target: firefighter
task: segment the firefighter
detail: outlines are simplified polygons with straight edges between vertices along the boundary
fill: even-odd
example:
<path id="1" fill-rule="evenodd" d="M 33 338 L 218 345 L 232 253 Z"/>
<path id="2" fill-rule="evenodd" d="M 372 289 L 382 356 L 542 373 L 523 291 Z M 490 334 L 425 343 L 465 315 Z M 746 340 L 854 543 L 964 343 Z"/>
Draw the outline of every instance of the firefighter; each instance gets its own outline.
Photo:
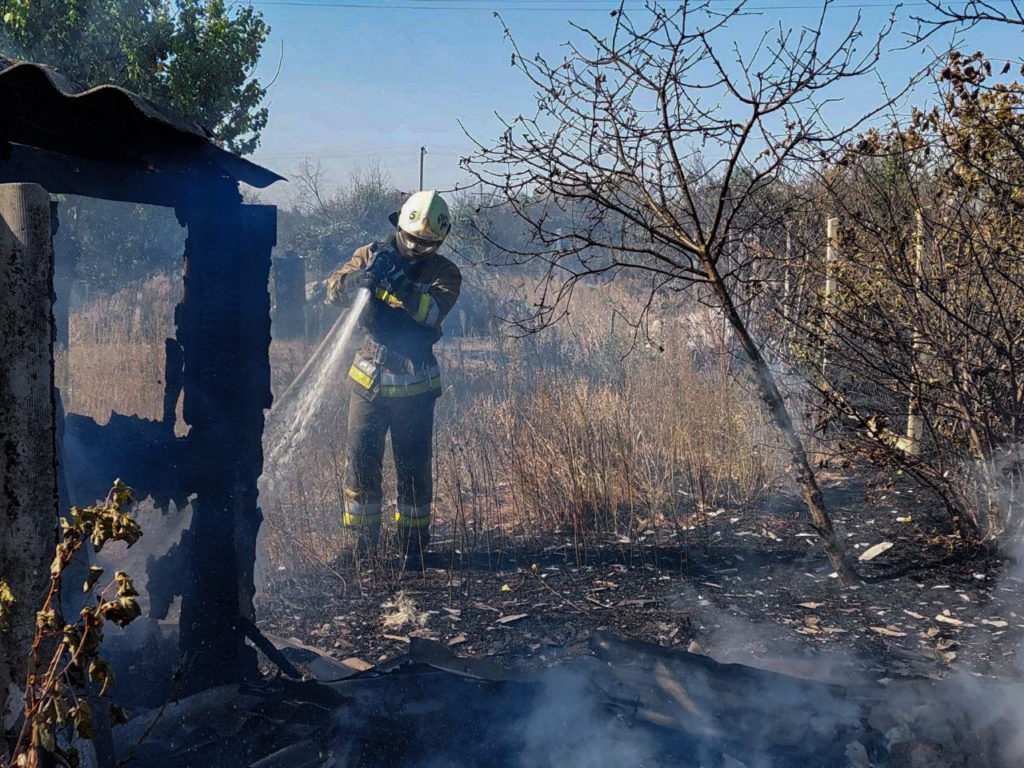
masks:
<path id="1" fill-rule="evenodd" d="M 360 320 L 368 337 L 356 355 L 349 376 L 352 392 L 348 417 L 348 460 L 344 483 L 345 507 L 343 517 L 348 547 L 354 547 L 359 557 L 375 550 L 379 539 L 383 497 L 382 466 L 386 435 L 390 431 L 397 481 L 397 511 L 395 516 L 401 549 L 409 566 L 423 568 L 423 554 L 428 544 L 433 491 L 432 472 L 432 438 L 435 400 L 441 393 L 440 369 L 431 347 L 442 337 L 441 323 L 457 301 L 461 285 L 460 269 L 437 251 L 451 228 L 451 214 L 445 201 L 433 190 L 414 193 L 390 219 L 397 231 L 386 240 L 362 246 L 328 278 L 327 299 L 341 305 L 356 287 L 369 288 L 372 297 Z"/>

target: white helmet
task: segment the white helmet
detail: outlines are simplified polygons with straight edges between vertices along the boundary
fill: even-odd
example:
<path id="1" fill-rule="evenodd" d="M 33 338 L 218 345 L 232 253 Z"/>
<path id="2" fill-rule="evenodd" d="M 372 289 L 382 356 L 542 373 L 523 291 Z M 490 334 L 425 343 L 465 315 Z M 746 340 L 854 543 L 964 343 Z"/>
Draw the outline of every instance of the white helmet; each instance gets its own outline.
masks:
<path id="1" fill-rule="evenodd" d="M 397 220 L 391 219 L 398 227 L 397 239 L 406 256 L 413 259 L 424 258 L 436 252 L 451 229 L 451 214 L 448 206 L 435 190 L 427 190 L 415 193 L 406 200 L 397 216 Z"/>

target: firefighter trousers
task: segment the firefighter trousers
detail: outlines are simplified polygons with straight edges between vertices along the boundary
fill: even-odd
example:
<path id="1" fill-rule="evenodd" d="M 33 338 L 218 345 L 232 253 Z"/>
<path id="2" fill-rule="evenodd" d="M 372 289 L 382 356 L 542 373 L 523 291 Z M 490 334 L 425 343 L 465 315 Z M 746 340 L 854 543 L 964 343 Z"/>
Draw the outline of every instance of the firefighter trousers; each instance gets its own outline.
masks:
<path id="1" fill-rule="evenodd" d="M 429 528 L 433 488 L 432 463 L 433 418 L 437 392 L 430 392 L 408 397 L 377 397 L 370 402 L 354 391 L 350 399 L 348 422 L 348 460 L 344 484 L 345 504 L 344 522 L 345 526 L 363 528 L 374 540 L 379 532 L 383 497 L 382 470 L 386 437 L 389 430 L 397 479 L 397 506 L 396 521 L 399 531 Z"/>

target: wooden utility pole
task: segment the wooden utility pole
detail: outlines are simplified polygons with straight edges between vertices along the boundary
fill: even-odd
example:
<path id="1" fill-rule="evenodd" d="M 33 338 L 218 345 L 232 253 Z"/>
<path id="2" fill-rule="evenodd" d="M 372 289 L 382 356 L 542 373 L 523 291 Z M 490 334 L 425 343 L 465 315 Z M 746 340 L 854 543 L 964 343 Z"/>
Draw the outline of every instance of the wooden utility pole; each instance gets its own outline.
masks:
<path id="1" fill-rule="evenodd" d="M 427 152 L 426 146 L 421 146 L 420 151 L 419 181 L 419 189 L 421 192 L 424 188 L 424 158 Z"/>

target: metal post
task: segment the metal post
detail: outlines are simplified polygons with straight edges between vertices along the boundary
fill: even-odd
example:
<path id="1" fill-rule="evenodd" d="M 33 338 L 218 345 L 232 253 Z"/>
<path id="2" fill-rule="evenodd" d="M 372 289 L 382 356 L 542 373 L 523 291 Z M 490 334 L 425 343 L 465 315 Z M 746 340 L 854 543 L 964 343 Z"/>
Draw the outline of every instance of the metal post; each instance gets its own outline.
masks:
<path id="1" fill-rule="evenodd" d="M 835 292 L 834 266 L 837 259 L 839 250 L 838 243 L 838 235 L 839 219 L 831 216 L 827 221 L 827 240 L 825 260 L 825 281 L 823 301 L 824 316 L 823 330 L 824 338 L 821 367 L 823 379 L 826 375 L 828 364 L 828 347 L 832 333 L 832 324 L 829 314 L 832 308 L 833 297 Z"/>
<path id="2" fill-rule="evenodd" d="M 427 151 L 426 146 L 421 146 L 420 151 L 420 165 L 419 186 L 419 190 L 422 191 L 424 187 L 424 158 Z"/>
<path id="3" fill-rule="evenodd" d="M 906 452 L 912 456 L 919 456 L 921 452 L 921 444 L 924 434 L 924 418 L 922 413 L 923 381 L 927 364 L 927 347 L 920 329 L 915 326 L 912 337 L 912 377 L 910 397 L 908 404 Z M 916 215 L 915 260 L 915 273 L 918 291 L 928 271 L 928 261 L 925 222 L 922 214 L 919 210 Z"/>
<path id="4" fill-rule="evenodd" d="M 791 268 L 790 264 L 791 256 L 791 234 L 788 224 L 785 230 L 785 259 L 784 274 L 783 297 L 783 306 L 782 310 L 784 319 L 789 320 L 791 315 L 790 304 L 792 290 L 791 283 Z"/>

